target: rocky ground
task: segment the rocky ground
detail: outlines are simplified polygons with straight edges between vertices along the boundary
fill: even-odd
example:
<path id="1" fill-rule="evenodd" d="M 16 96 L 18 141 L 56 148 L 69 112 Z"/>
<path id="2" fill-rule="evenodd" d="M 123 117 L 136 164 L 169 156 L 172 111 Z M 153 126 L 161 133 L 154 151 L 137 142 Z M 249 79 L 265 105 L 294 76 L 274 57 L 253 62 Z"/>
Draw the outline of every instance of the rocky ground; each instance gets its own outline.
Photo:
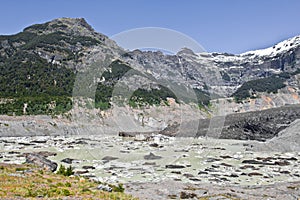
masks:
<path id="1" fill-rule="evenodd" d="M 27 154 L 34 152 L 45 157 L 56 163 L 74 167 L 75 175 L 80 175 L 95 180 L 108 183 L 125 183 L 126 191 L 142 199 L 186 199 L 192 199 L 198 197 L 210 199 L 245 199 L 249 198 L 254 199 L 297 199 L 300 194 L 300 182 L 300 164 L 300 152 L 287 152 L 283 153 L 274 151 L 264 152 L 251 151 L 251 146 L 247 141 L 195 138 L 181 138 L 158 135 L 148 136 L 138 135 L 132 138 L 125 138 L 114 135 L 101 135 L 54 136 L 6 137 L 1 137 L 0 150 L 0 162 L 9 163 L 25 163 Z"/>

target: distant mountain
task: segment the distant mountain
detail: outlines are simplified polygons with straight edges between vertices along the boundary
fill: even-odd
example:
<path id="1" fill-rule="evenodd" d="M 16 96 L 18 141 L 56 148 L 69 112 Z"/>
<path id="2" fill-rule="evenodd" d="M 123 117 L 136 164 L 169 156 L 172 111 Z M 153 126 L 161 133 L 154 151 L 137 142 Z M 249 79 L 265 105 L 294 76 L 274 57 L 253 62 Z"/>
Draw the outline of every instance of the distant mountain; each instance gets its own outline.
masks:
<path id="1" fill-rule="evenodd" d="M 92 84 L 96 84 L 95 107 L 104 110 L 110 108 L 112 99 L 115 94 L 113 89 L 122 81 L 125 90 L 132 90 L 132 94 L 128 102 L 130 106 L 135 107 L 145 105 L 161 105 L 162 102 L 166 102 L 168 97 L 172 97 L 178 102 L 187 103 L 191 101 L 184 90 L 193 90 L 198 99 L 198 104 L 202 107 L 206 107 L 210 104 L 209 100 L 222 97 L 234 97 L 236 101 L 240 102 L 248 98 L 258 98 L 260 94 L 275 93 L 288 87 L 298 94 L 299 90 L 297 75 L 300 71 L 300 37 L 298 36 L 284 41 L 267 49 L 247 52 L 239 55 L 224 53 L 195 53 L 188 49 L 183 49 L 175 55 L 166 55 L 160 52 L 134 50 L 129 52 L 124 50 L 106 36 L 97 32 L 83 19 L 60 18 L 46 23 L 29 26 L 16 35 L 0 36 L 0 114 L 20 115 L 25 114 L 60 114 L 69 111 L 72 106 L 72 97 L 76 88 L 76 76 L 87 72 L 92 65 L 102 77 L 93 77 L 94 73 L 90 73 L 86 82 L 86 89 Z M 101 65 L 97 62 L 102 62 L 107 56 L 112 61 L 107 65 Z M 134 74 L 128 79 L 121 78 L 130 71 Z M 175 90 L 181 91 L 175 94 Z"/>

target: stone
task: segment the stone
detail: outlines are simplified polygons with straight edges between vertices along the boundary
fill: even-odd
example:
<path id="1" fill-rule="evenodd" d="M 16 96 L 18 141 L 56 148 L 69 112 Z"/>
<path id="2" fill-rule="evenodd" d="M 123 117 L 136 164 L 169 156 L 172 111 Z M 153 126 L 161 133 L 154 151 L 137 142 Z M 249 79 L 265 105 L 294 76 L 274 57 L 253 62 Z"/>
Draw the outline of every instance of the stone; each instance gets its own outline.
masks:
<path id="1" fill-rule="evenodd" d="M 103 161 L 107 161 L 107 162 L 119 159 L 119 158 L 111 156 L 106 156 L 102 158 Z"/>
<path id="2" fill-rule="evenodd" d="M 220 165 L 227 167 L 232 167 L 232 165 L 225 163 L 221 163 Z"/>
<path id="3" fill-rule="evenodd" d="M 162 148 L 163 146 L 156 143 L 152 143 L 148 146 L 158 148 Z"/>
<path id="4" fill-rule="evenodd" d="M 161 156 L 157 156 L 150 152 L 150 154 L 149 155 L 145 155 L 144 158 L 146 160 L 155 160 L 163 158 Z"/>
<path id="5" fill-rule="evenodd" d="M 180 199 L 190 199 L 197 198 L 197 195 L 194 193 L 190 193 L 183 191 L 181 191 L 180 194 Z"/>
<path id="6" fill-rule="evenodd" d="M 188 178 L 193 178 L 195 176 L 192 174 L 186 173 L 182 175 L 185 177 Z"/>
<path id="7" fill-rule="evenodd" d="M 58 154 L 54 152 L 45 151 L 41 151 L 36 153 L 38 154 L 45 157 L 55 156 Z"/>
<path id="8" fill-rule="evenodd" d="M 169 169 L 180 169 L 187 168 L 183 165 L 170 164 L 165 166 L 165 167 Z"/>
<path id="9" fill-rule="evenodd" d="M 95 169 L 95 167 L 93 166 L 82 166 L 82 169 L 87 169 L 85 170 L 91 169 Z"/>
<path id="10" fill-rule="evenodd" d="M 249 175 L 247 176 L 263 176 L 263 174 L 256 172 L 252 172 L 247 174 Z"/>
<path id="11" fill-rule="evenodd" d="M 64 158 L 66 159 L 63 159 L 60 161 L 68 164 L 72 164 L 72 163 L 74 159 L 68 158 Z"/>
<path id="12" fill-rule="evenodd" d="M 97 189 L 100 190 L 108 192 L 112 192 L 112 188 L 107 185 L 105 185 L 101 184 L 97 186 Z"/>
<path id="13" fill-rule="evenodd" d="M 219 156 L 224 159 L 229 159 L 233 157 L 226 155 L 224 156 Z"/>
<path id="14" fill-rule="evenodd" d="M 273 164 L 276 165 L 282 166 L 286 166 L 290 165 L 290 162 L 286 161 L 277 161 Z"/>
<path id="15" fill-rule="evenodd" d="M 153 166 L 157 164 L 154 162 L 146 162 L 142 165 L 153 165 Z"/>
<path id="16" fill-rule="evenodd" d="M 209 173 L 205 171 L 201 171 L 197 173 L 199 174 L 197 175 L 207 175 Z"/>
<path id="17" fill-rule="evenodd" d="M 26 156 L 26 163 L 34 164 L 45 169 L 49 171 L 53 171 L 52 172 L 56 171 L 57 167 L 57 163 L 53 162 L 54 161 L 49 160 L 42 156 L 38 154 L 32 153 L 28 153 Z"/>
<path id="18" fill-rule="evenodd" d="M 245 164 L 262 164 L 264 163 L 256 160 L 243 160 L 242 163 Z"/>
<path id="19" fill-rule="evenodd" d="M 88 173 L 90 171 L 83 169 L 77 169 L 75 170 L 74 171 L 74 175 L 80 175 Z"/>

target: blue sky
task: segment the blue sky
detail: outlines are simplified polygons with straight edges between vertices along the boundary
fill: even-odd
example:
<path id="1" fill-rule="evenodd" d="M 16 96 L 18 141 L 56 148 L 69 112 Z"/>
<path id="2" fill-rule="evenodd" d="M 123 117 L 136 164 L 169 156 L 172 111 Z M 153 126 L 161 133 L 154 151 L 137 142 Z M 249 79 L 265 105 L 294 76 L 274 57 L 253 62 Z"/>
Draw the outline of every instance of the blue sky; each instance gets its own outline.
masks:
<path id="1" fill-rule="evenodd" d="M 250 50 L 272 46 L 274 44 L 280 41 L 296 35 L 300 35 L 300 0 L 185 0 L 126 0 L 105 0 L 101 1 L 91 0 L 53 0 L 49 1 L 33 0 L 10 0 L 1 2 L 0 23 L 0 34 L 10 34 L 19 32 L 25 27 L 32 24 L 45 22 L 60 17 L 83 17 L 93 26 L 95 30 L 110 36 L 129 29 L 145 27 L 160 27 L 172 29 L 183 33 L 191 37 L 201 44 L 208 52 L 219 52 L 240 53 Z"/>

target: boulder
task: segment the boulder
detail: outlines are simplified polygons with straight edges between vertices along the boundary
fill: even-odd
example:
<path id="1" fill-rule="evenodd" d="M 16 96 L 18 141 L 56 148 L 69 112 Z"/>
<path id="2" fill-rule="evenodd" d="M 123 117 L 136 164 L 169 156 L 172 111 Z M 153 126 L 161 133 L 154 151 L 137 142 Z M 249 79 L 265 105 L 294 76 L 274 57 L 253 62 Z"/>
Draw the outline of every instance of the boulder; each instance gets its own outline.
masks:
<path id="1" fill-rule="evenodd" d="M 101 184 L 97 186 L 97 189 L 100 190 L 108 192 L 112 192 L 112 188 L 110 186 Z"/>
<path id="2" fill-rule="evenodd" d="M 68 164 L 72 164 L 72 163 L 74 159 L 68 158 L 64 158 L 66 159 L 63 159 L 60 161 Z"/>
<path id="3" fill-rule="evenodd" d="M 41 155 L 33 153 L 30 153 L 26 155 L 26 163 L 28 163 L 36 165 L 45 169 L 49 171 L 53 171 L 52 172 L 56 171 L 57 167 L 57 163 L 56 163 L 52 161 L 47 159 Z"/>
<path id="4" fill-rule="evenodd" d="M 180 169 L 187 168 L 183 165 L 170 164 L 165 166 L 165 167 L 169 169 Z"/>
<path id="5" fill-rule="evenodd" d="M 149 155 L 145 155 L 144 158 L 146 160 L 155 160 L 163 158 L 161 156 L 157 156 L 150 152 L 150 154 Z"/>

